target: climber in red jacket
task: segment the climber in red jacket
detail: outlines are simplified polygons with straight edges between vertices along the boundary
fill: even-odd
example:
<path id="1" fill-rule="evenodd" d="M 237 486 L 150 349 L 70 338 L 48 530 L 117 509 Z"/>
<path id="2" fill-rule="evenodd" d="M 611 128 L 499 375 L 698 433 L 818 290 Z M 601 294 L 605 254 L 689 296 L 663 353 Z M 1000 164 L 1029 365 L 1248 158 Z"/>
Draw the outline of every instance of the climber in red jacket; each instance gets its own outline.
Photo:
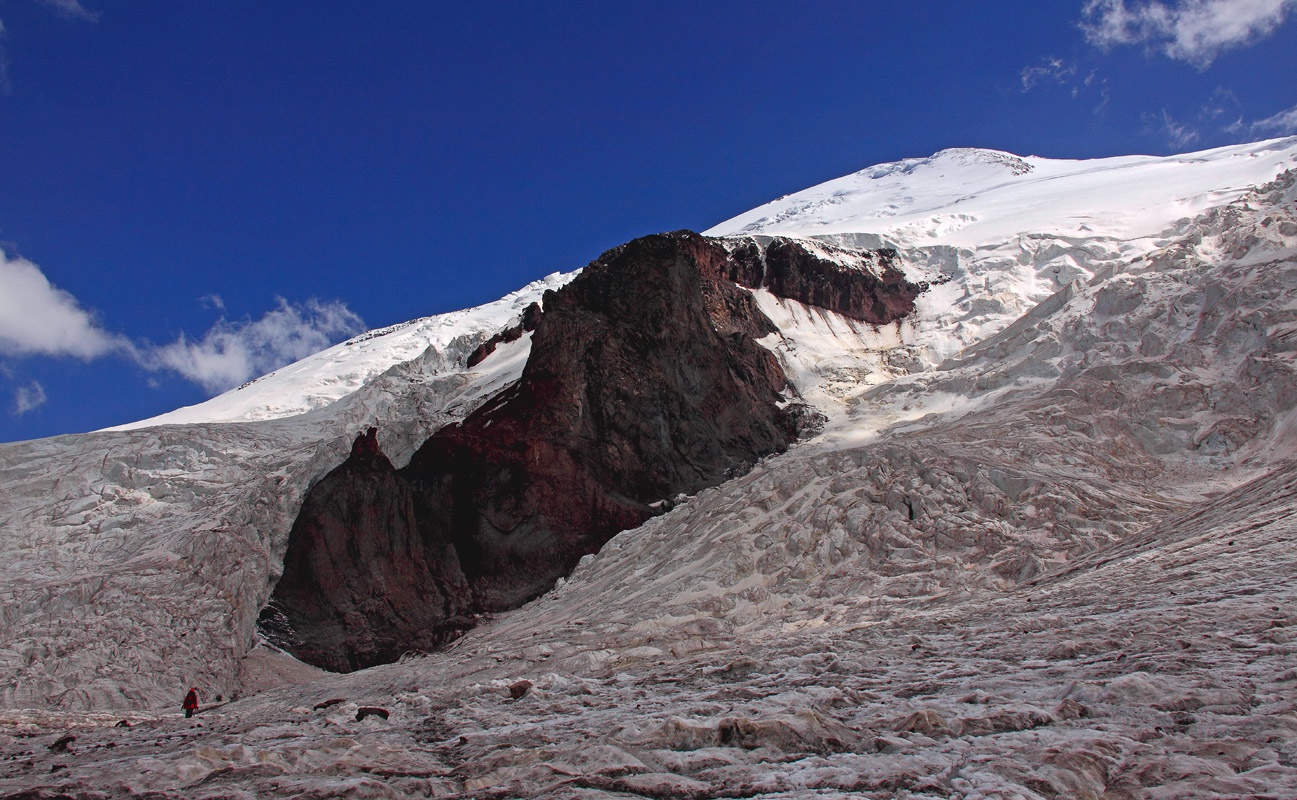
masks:
<path id="1" fill-rule="evenodd" d="M 186 718 L 190 718 L 198 707 L 198 697 L 196 687 L 191 687 L 185 697 L 182 706 L 184 710 Z"/>

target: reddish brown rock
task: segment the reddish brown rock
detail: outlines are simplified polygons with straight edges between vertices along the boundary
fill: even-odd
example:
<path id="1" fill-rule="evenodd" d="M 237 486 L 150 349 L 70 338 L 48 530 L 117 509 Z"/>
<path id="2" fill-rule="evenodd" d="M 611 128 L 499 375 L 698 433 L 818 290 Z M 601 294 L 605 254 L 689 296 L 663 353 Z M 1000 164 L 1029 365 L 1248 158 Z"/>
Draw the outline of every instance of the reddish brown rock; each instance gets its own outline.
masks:
<path id="1" fill-rule="evenodd" d="M 452 540 L 481 610 L 509 609 L 541 593 L 615 533 L 638 525 L 659 511 L 653 504 L 715 484 L 743 471 L 760 457 L 785 449 L 805 424 L 800 408 L 780 408 L 787 381 L 773 355 L 753 340 L 775 330 L 748 295 L 732 283 L 717 279 L 712 264 L 728 258 L 722 247 L 696 234 L 648 236 L 608 252 L 561 291 L 548 293 L 522 380 L 464 421 L 434 434 L 403 471 L 421 497 L 419 518 L 428 536 Z"/>
<path id="2" fill-rule="evenodd" d="M 529 309 L 523 324 L 491 341 L 509 341 L 532 329 L 531 353 L 520 380 L 456 425 L 437 431 L 398 472 L 378 450 L 372 431 L 358 439 L 350 460 L 311 490 L 292 533 L 284 573 L 267 614 L 279 613 L 284 645 L 302 660 L 334 670 L 355 669 L 435 645 L 467 625 L 467 614 L 511 609 L 541 594 L 614 535 L 670 507 L 671 497 L 693 493 L 747 471 L 759 458 L 783 451 L 817 419 L 803 404 L 787 401 L 792 390 L 775 356 L 755 341 L 777 330 L 742 286 L 765 286 L 805 302 L 825 304 L 861 320 L 888 322 L 911 309 L 919 288 L 891 272 L 886 255 L 841 264 L 788 241 L 749 253 L 688 231 L 641 238 L 603 254 L 568 285 L 544 297 L 544 313 Z M 489 358 L 490 346 L 474 357 Z"/>
<path id="3" fill-rule="evenodd" d="M 350 458 L 310 490 L 292 530 L 282 575 L 270 604 L 262 615 L 263 626 L 279 633 L 280 642 L 303 661 L 334 671 L 347 671 L 395 660 L 409 650 L 429 650 L 470 627 L 471 593 L 450 542 L 424 539 L 415 521 L 412 491 L 378 447 L 374 428 L 356 438 Z"/>
<path id="4" fill-rule="evenodd" d="M 731 280 L 749 288 L 765 288 L 776 296 L 831 310 L 853 319 L 878 325 L 890 323 L 912 312 L 915 300 L 928 286 L 907 280 L 899 268 L 897 254 L 894 250 L 850 251 L 817 242 L 810 246 L 800 240 L 773 236 L 763 248 L 754 239 L 740 240 L 732 245 L 733 258 L 725 273 Z"/>
<path id="5" fill-rule="evenodd" d="M 509 686 L 509 692 L 511 699 L 518 700 L 524 697 L 534 684 L 530 680 L 523 679 L 514 683 Z"/>

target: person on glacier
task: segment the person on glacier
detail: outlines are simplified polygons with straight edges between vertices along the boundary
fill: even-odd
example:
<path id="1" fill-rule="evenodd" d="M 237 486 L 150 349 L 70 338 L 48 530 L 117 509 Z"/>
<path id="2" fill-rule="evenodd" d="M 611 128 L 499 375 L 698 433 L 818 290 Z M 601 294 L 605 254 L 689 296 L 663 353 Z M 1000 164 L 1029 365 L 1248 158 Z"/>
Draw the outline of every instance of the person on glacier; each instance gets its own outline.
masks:
<path id="1" fill-rule="evenodd" d="M 194 714 L 198 707 L 197 687 L 191 687 L 185 697 L 182 706 L 186 718 L 190 718 Z"/>

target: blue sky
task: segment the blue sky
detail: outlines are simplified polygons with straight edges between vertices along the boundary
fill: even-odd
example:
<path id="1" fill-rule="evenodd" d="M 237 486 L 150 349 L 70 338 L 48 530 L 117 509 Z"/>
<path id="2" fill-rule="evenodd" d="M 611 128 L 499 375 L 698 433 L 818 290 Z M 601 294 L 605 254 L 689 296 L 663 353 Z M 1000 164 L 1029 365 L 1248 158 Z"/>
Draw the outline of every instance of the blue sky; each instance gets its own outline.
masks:
<path id="1" fill-rule="evenodd" d="M 409 2 L 357 3 L 136 0 L 0 0 L 0 442 L 83 431 L 151 416 L 208 397 L 361 330 L 487 302 L 552 271 L 574 269 L 629 238 L 666 229 L 702 229 L 784 194 L 875 164 L 962 145 L 1065 158 L 1186 151 L 1297 132 L 1297 0 L 1064 0 L 1048 3 L 890 2 Z"/>

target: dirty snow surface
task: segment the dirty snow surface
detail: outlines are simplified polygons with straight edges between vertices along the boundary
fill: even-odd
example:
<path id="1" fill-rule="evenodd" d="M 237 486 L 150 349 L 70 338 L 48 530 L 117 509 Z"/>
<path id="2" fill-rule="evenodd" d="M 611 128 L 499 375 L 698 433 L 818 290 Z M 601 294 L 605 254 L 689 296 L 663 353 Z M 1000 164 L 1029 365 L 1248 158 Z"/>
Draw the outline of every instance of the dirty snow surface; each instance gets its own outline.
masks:
<path id="1" fill-rule="evenodd" d="M 419 429 L 383 442 L 398 462 L 423 435 L 517 377 L 527 338 L 492 355 L 474 373 L 458 368 L 469 342 L 401 363 L 352 394 L 309 414 L 255 423 L 179 425 L 0 446 L 0 529 L 10 569 L 0 582 L 0 792 L 24 797 L 1291 798 L 1297 796 L 1297 139 L 1158 160 L 1126 161 L 1168 177 L 1162 204 L 1140 183 L 1144 223 L 1101 231 L 1095 205 L 1085 216 L 1091 231 L 1043 229 L 925 245 L 895 239 L 909 272 L 937 280 L 915 319 L 880 330 L 758 293 L 758 300 L 781 329 L 764 342 L 829 421 L 820 436 L 617 537 L 529 606 L 487 621 L 444 650 L 345 676 L 325 676 L 255 642 L 254 620 L 276 573 L 299 493 L 338 462 L 356 425 L 422 419 Z M 990 220 L 989 188 L 1061 167 L 986 151 L 960 151 L 952 191 Z M 860 242 L 881 234 L 862 223 L 866 209 L 828 230 L 760 229 L 767 210 L 721 234 L 817 236 L 842 247 L 853 224 Z M 923 171 L 950 152 L 920 161 L 878 167 L 879 181 L 913 179 L 914 208 L 949 208 Z M 176 712 L 184 688 L 197 682 L 205 709 L 186 721 Z M 1112 172 L 1112 162 L 1070 162 L 1069 170 Z"/>

